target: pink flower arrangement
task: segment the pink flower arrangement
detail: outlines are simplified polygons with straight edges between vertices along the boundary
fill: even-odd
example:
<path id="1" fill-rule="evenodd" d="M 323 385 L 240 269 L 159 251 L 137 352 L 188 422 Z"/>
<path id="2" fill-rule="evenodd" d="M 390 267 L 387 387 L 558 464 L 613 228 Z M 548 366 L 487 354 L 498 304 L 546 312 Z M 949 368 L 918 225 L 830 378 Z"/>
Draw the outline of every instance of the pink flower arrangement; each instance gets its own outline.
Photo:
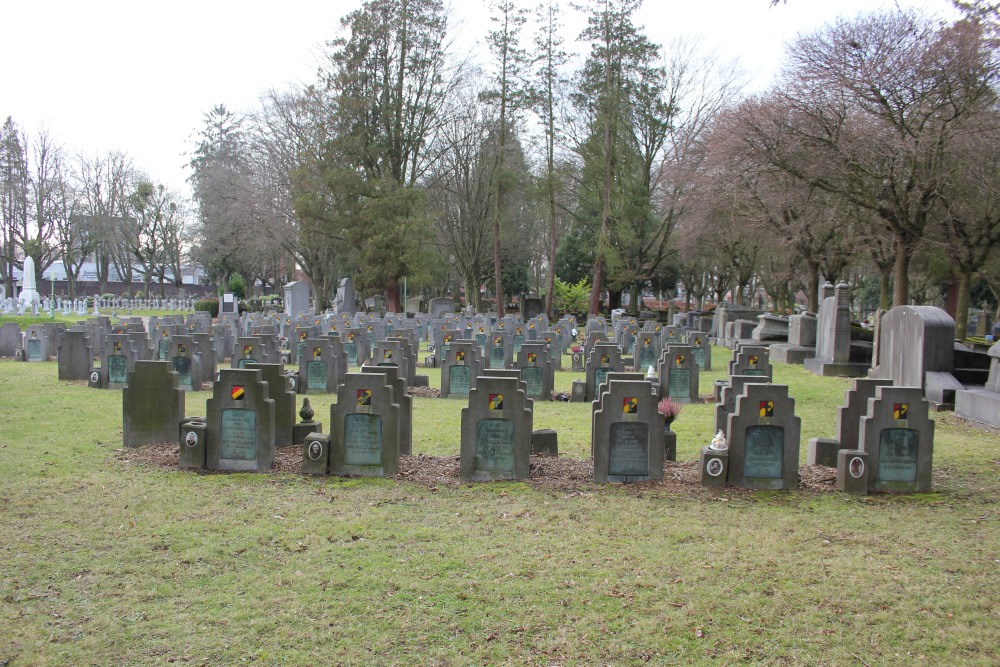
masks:
<path id="1" fill-rule="evenodd" d="M 682 404 L 674 401 L 667 397 L 659 401 L 657 405 L 658 412 L 664 416 L 667 424 L 670 424 L 682 412 Z"/>

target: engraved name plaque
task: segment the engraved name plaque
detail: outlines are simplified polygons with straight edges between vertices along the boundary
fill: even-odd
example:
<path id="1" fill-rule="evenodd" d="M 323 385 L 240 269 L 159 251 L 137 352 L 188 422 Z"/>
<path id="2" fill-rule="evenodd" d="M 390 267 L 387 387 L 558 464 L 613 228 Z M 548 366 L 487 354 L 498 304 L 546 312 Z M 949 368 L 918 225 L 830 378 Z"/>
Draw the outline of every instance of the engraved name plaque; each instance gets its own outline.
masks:
<path id="1" fill-rule="evenodd" d="M 687 399 L 691 399 L 691 371 L 688 369 L 671 369 L 669 372 L 668 396 L 672 398 Z"/>
<path id="2" fill-rule="evenodd" d="M 780 479 L 782 475 L 783 452 L 784 446 L 784 427 L 771 425 L 756 425 L 747 427 L 744 448 L 744 478 L 759 478 Z"/>
<path id="3" fill-rule="evenodd" d="M 618 422 L 610 424 L 609 443 L 608 474 L 616 476 L 645 476 L 649 475 L 648 464 L 648 424 L 637 422 Z"/>
<path id="4" fill-rule="evenodd" d="M 327 376 L 327 362 L 316 360 L 312 360 L 307 363 L 307 388 L 311 391 L 328 391 Z"/>
<path id="5" fill-rule="evenodd" d="M 380 415 L 354 413 L 346 415 L 344 423 L 345 463 L 349 465 L 360 466 L 376 466 L 381 465 L 382 442 L 382 419 Z"/>
<path id="6" fill-rule="evenodd" d="M 470 390 L 471 383 L 470 368 L 467 366 L 451 366 L 449 376 L 449 394 L 460 395 L 468 395 Z"/>
<path id="7" fill-rule="evenodd" d="M 475 459 L 475 466 L 477 470 L 488 472 L 498 472 L 514 474 L 514 424 L 512 420 L 506 419 L 480 419 L 477 424 Z"/>
<path id="8" fill-rule="evenodd" d="M 251 460 L 256 459 L 256 435 L 256 414 L 250 410 L 229 408 L 222 410 L 220 416 L 220 459 Z"/>
<path id="9" fill-rule="evenodd" d="M 879 442 L 878 480 L 890 482 L 915 482 L 917 474 L 917 458 L 919 434 L 916 430 L 903 428 L 886 428 L 881 431 Z"/>
<path id="10" fill-rule="evenodd" d="M 127 384 L 127 379 L 128 366 L 126 357 L 122 355 L 109 355 L 107 359 L 108 363 L 108 381 L 112 384 Z"/>

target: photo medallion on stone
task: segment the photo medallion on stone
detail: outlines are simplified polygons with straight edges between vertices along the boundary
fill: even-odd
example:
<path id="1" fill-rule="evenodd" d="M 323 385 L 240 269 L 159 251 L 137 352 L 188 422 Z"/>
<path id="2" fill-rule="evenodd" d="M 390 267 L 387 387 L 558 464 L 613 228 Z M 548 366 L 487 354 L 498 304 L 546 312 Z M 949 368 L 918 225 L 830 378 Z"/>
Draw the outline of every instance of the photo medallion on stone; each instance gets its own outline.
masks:
<path id="1" fill-rule="evenodd" d="M 193 447 L 197 444 L 198 440 L 197 433 L 193 431 L 188 431 L 185 438 L 185 442 L 188 447 Z"/>
<path id="2" fill-rule="evenodd" d="M 856 479 L 861 478 L 865 471 L 865 462 L 859 457 L 853 457 L 849 464 L 849 472 L 852 477 Z"/>
<path id="3" fill-rule="evenodd" d="M 707 474 L 713 477 L 718 477 L 723 471 L 724 467 L 720 458 L 711 458 L 706 465 L 706 470 Z"/>

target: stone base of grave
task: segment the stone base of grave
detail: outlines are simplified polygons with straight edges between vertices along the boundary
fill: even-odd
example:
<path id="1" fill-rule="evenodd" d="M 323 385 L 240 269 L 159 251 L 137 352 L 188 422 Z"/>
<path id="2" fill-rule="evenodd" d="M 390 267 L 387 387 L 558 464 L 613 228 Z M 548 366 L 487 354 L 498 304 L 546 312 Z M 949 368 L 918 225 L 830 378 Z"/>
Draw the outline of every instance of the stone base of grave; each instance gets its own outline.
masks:
<path id="1" fill-rule="evenodd" d="M 770 361 L 789 364 L 800 365 L 804 364 L 805 360 L 815 356 L 815 347 L 810 347 L 788 344 L 774 344 L 769 347 Z"/>
<path id="2" fill-rule="evenodd" d="M 676 433 L 669 430 L 664 430 L 664 460 L 669 461 L 676 462 Z"/>
<path id="3" fill-rule="evenodd" d="M 437 368 L 437 359 L 436 355 L 430 355 L 426 357 L 425 356 L 424 365 L 425 368 Z"/>
<path id="4" fill-rule="evenodd" d="M 429 387 L 429 376 L 425 375 L 414 375 L 413 387 Z"/>
<path id="5" fill-rule="evenodd" d="M 870 364 L 861 363 L 824 361 L 814 357 L 804 361 L 805 368 L 814 374 L 825 377 L 866 377 L 870 368 Z"/>
<path id="6" fill-rule="evenodd" d="M 303 422 L 293 425 L 292 430 L 292 445 L 304 444 L 308 436 L 313 433 L 322 433 L 322 422 L 310 421 L 312 422 Z"/>
<path id="7" fill-rule="evenodd" d="M 539 429 L 532 432 L 531 451 L 531 455 L 537 455 L 553 457 L 558 457 L 558 435 L 556 431 L 552 429 Z"/>
<path id="8" fill-rule="evenodd" d="M 709 487 L 724 487 L 727 485 L 728 467 L 728 450 L 716 450 L 706 446 L 701 448 L 699 459 L 700 463 L 699 476 L 701 485 Z"/>
<path id="9" fill-rule="evenodd" d="M 577 380 L 572 382 L 570 401 L 573 402 L 585 402 L 586 398 L 586 382 Z"/>
<path id="10" fill-rule="evenodd" d="M 955 413 L 960 417 L 993 426 L 1000 427 L 1000 393 L 978 389 L 957 391 L 955 395 Z"/>
<path id="11" fill-rule="evenodd" d="M 178 467 L 184 469 L 200 469 L 205 467 L 206 453 L 207 423 L 196 419 L 186 418 L 180 422 L 180 446 Z"/>
<path id="12" fill-rule="evenodd" d="M 862 495 L 868 495 L 868 460 L 867 453 L 861 450 L 839 450 L 837 457 L 837 465 L 836 484 L 838 489 L 847 493 Z"/>
<path id="13" fill-rule="evenodd" d="M 304 439 L 302 470 L 303 474 L 325 475 L 328 474 L 330 450 L 329 436 L 318 432 L 311 432 Z"/>
<path id="14" fill-rule="evenodd" d="M 88 387 L 98 389 L 103 388 L 103 378 L 102 374 L 99 369 L 91 369 L 88 375 Z"/>
<path id="15" fill-rule="evenodd" d="M 927 400 L 931 402 L 931 408 L 937 411 L 952 409 L 955 405 L 957 393 L 966 389 L 951 373 L 927 371 L 925 375 L 925 382 L 924 393 Z"/>
<path id="16" fill-rule="evenodd" d="M 828 438 L 813 438 L 808 441 L 807 452 L 807 465 L 817 465 L 829 467 L 836 467 L 840 444 L 839 440 Z"/>
<path id="17" fill-rule="evenodd" d="M 24 348 L 16 348 L 14 354 L 14 360 L 19 361 L 28 362 L 28 354 Z"/>

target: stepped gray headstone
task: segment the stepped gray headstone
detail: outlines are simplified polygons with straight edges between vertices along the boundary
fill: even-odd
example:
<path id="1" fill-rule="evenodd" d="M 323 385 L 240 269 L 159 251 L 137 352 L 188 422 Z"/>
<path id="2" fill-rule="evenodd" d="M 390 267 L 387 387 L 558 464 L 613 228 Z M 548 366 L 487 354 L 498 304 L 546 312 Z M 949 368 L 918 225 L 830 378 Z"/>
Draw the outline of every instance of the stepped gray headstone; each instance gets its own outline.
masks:
<path id="1" fill-rule="evenodd" d="M 859 431 L 861 417 L 867 413 L 869 399 L 873 398 L 879 386 L 891 386 L 892 381 L 887 379 L 855 378 L 850 389 L 845 392 L 844 404 L 838 408 L 836 424 L 837 438 L 810 438 L 807 448 L 807 464 L 836 467 L 839 450 L 859 450 Z"/>
<path id="2" fill-rule="evenodd" d="M 868 468 L 867 477 L 869 492 L 926 492 L 931 490 L 934 428 L 934 422 L 928 418 L 929 404 L 923 397 L 920 387 L 881 386 L 877 388 L 874 398 L 869 399 L 867 414 L 862 418 L 859 435 L 860 449 L 867 453 Z"/>
<path id="3" fill-rule="evenodd" d="M 347 373 L 337 391 L 338 400 L 331 407 L 330 473 L 336 475 L 395 476 L 399 468 L 400 446 L 399 426 L 400 422 L 400 405 L 394 401 L 394 391 L 386 373 Z"/>
<path id="4" fill-rule="evenodd" d="M 817 328 L 817 320 L 814 314 L 806 312 L 789 317 L 789 328 L 788 341 L 784 343 L 772 344 L 770 348 L 771 359 L 782 363 L 795 364 L 803 364 L 805 359 L 815 357 L 815 351 Z"/>
<path id="5" fill-rule="evenodd" d="M 634 368 L 645 371 L 651 365 L 655 370 L 659 363 L 661 349 L 659 338 L 654 332 L 639 332 L 636 336 L 634 347 Z"/>
<path id="6" fill-rule="evenodd" d="M 188 336 L 177 335 L 171 338 L 168 353 L 168 360 L 172 365 L 173 370 L 178 374 L 181 389 L 187 391 L 200 391 L 202 378 L 200 355 L 196 354 L 194 343 Z"/>
<path id="7" fill-rule="evenodd" d="M 43 325 L 31 325 L 25 331 L 22 345 L 26 355 L 26 360 L 30 362 L 42 362 L 47 361 L 50 354 L 50 350 L 54 350 L 54 341 L 50 341 L 48 333 L 46 329 Z"/>
<path id="8" fill-rule="evenodd" d="M 317 394 L 336 393 L 338 385 L 346 369 L 340 369 L 341 360 L 337 354 L 331 340 L 327 338 L 308 338 L 303 340 L 304 346 L 298 362 L 299 393 Z"/>
<path id="9" fill-rule="evenodd" d="M 699 331 L 693 331 L 687 333 L 687 344 L 691 346 L 695 361 L 700 370 L 712 370 L 712 360 L 711 347 L 708 336 L 704 333 Z"/>
<path id="10" fill-rule="evenodd" d="M 412 455 L 412 446 L 413 398 L 407 392 L 405 384 L 396 367 L 365 366 L 361 368 L 361 373 L 379 373 L 387 376 L 387 383 L 393 387 L 393 401 L 400 406 L 398 431 L 399 435 L 399 450 L 401 455 Z"/>
<path id="11" fill-rule="evenodd" d="M 658 364 L 659 390 L 659 396 L 663 398 L 668 397 L 677 402 L 684 403 L 698 402 L 699 396 L 699 369 L 695 361 L 693 350 L 690 346 L 677 344 L 669 344 L 664 352 Z"/>
<path id="12" fill-rule="evenodd" d="M 594 464 L 594 481 L 599 483 L 618 482 L 632 482 L 662 479 L 664 458 L 664 417 L 657 410 L 657 398 L 651 394 L 651 384 L 645 380 L 627 381 L 612 379 L 607 388 L 592 405 L 592 448 Z"/>
<path id="13" fill-rule="evenodd" d="M 596 389 L 602 384 L 607 373 L 612 372 L 624 372 L 624 366 L 618 346 L 613 343 L 596 343 L 593 348 L 587 360 L 585 381 L 586 385 L 586 401 L 593 401 L 596 397 Z"/>
<path id="14" fill-rule="evenodd" d="M 460 476 L 463 481 L 524 480 L 528 479 L 533 423 L 530 402 L 520 388 L 518 379 L 481 376 L 477 380 L 476 387 L 469 392 L 469 405 L 462 409 L 461 424 Z"/>
<path id="15" fill-rule="evenodd" d="M 483 365 L 479 347 L 475 342 L 467 340 L 454 340 L 442 351 L 441 364 L 440 398 L 459 397 L 467 397 L 476 384 L 476 378 L 482 373 Z"/>
<path id="16" fill-rule="evenodd" d="M 283 364 L 248 364 L 247 369 L 261 371 L 261 380 L 267 384 L 267 397 L 274 402 L 274 443 L 276 447 L 284 447 L 294 444 L 293 429 L 295 424 L 296 408 L 297 399 L 295 390 L 291 387 L 290 378 Z"/>
<path id="17" fill-rule="evenodd" d="M 784 385 L 750 383 L 744 386 L 744 393 L 737 397 L 735 411 L 729 416 L 726 435 L 729 445 L 728 485 L 754 489 L 794 489 L 798 487 L 800 435 L 800 418 L 794 414 L 794 400 L 788 396 L 788 387 Z"/>
<path id="18" fill-rule="evenodd" d="M 206 401 L 207 423 L 206 448 L 206 467 L 214 470 L 246 471 L 271 469 L 273 463 L 275 446 L 274 401 L 268 398 L 268 388 L 262 378 L 262 370 L 250 369 L 221 369 L 219 380 L 214 383 L 213 396 Z"/>
<path id="19" fill-rule="evenodd" d="M 549 401 L 554 384 L 554 367 L 550 357 L 548 347 L 541 343 L 533 343 L 527 342 L 522 345 L 517 357 L 515 366 L 520 372 L 521 379 L 526 383 L 528 397 L 532 399 Z"/>
<path id="20" fill-rule="evenodd" d="M 123 442 L 125 447 L 134 447 L 148 444 L 177 442 L 179 425 L 185 414 L 185 397 L 178 384 L 179 378 L 168 361 L 136 361 L 135 370 L 129 372 L 127 386 L 122 390 Z"/>
<path id="21" fill-rule="evenodd" d="M 20 349 L 22 336 L 20 326 L 16 323 L 7 322 L 0 325 L 0 357 L 13 357 L 16 349 Z"/>

